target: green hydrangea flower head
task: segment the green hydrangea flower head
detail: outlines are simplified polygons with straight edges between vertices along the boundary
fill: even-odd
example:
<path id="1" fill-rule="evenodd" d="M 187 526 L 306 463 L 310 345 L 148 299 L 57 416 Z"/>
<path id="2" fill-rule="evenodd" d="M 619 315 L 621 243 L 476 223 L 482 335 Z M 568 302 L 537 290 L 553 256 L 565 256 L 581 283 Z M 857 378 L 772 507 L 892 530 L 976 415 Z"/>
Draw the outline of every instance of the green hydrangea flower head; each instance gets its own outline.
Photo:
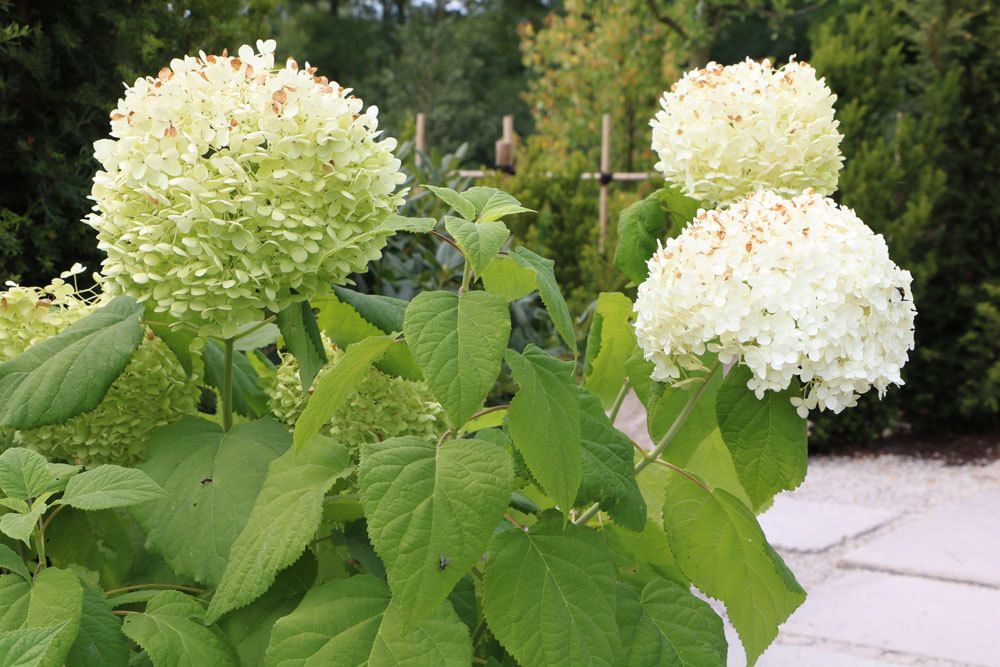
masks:
<path id="1" fill-rule="evenodd" d="M 148 333 L 122 375 L 117 378 L 102 401 L 94 410 L 77 416 L 64 423 L 13 433 L 13 443 L 33 449 L 52 459 L 88 465 L 104 463 L 133 464 L 143 459 L 148 434 L 154 429 L 195 411 L 200 394 L 199 384 L 200 368 L 189 378 L 175 356 L 161 340 Z M 0 294 L 0 362 L 15 357 L 32 345 L 51 336 L 90 313 L 106 301 L 106 297 L 77 292 L 61 278 L 44 288 L 12 286 Z"/>
<path id="2" fill-rule="evenodd" d="M 443 429 L 443 408 L 434 399 L 426 383 L 390 376 L 372 367 L 357 389 L 337 411 L 321 432 L 352 448 L 394 437 L 412 435 L 433 438 Z M 298 363 L 290 353 L 284 353 L 276 370 L 273 383 L 269 389 L 271 409 L 279 420 L 292 428 L 306 405 L 307 397 L 302 389 L 298 373 Z M 324 335 L 328 363 L 317 375 L 314 384 L 319 381 L 343 358 L 344 352 L 331 343 Z"/>
<path id="3" fill-rule="evenodd" d="M 108 254 L 102 266 L 110 293 L 126 293 L 199 328 L 201 334 L 231 337 L 243 326 L 261 320 L 264 309 L 275 312 L 345 281 L 346 277 L 380 256 L 390 232 L 383 222 L 402 204 L 405 191 L 396 191 L 404 179 L 392 138 L 380 138 L 376 106 L 363 111 L 363 101 L 344 88 L 289 58 L 284 66 L 275 68 L 273 39 L 240 48 L 237 56 L 201 54 L 174 60 L 154 77 L 139 78 L 127 91 L 111 115 L 111 138 L 95 142 L 95 156 L 103 168 L 95 175 L 91 197 L 96 203 L 86 222 L 97 230 L 99 247 Z"/>

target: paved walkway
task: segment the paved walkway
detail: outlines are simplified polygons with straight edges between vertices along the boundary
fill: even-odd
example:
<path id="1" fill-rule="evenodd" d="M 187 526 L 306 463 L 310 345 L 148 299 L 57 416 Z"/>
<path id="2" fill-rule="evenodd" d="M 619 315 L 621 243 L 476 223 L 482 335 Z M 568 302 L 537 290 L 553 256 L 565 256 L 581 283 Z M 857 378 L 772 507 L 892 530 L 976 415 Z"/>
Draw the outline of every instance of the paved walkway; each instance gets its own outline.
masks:
<path id="1" fill-rule="evenodd" d="M 891 667 L 900 665 L 1000 667 L 1000 461 L 987 466 L 948 466 L 940 462 L 894 456 L 856 458 L 812 458 L 806 482 L 793 492 L 781 494 L 760 520 L 764 531 L 810 594 L 806 602 L 782 628 L 777 641 L 759 660 L 760 667 Z M 648 446 L 642 406 L 630 395 L 617 424 L 641 444 Z M 743 649 L 730 627 L 730 667 L 744 667 Z"/>

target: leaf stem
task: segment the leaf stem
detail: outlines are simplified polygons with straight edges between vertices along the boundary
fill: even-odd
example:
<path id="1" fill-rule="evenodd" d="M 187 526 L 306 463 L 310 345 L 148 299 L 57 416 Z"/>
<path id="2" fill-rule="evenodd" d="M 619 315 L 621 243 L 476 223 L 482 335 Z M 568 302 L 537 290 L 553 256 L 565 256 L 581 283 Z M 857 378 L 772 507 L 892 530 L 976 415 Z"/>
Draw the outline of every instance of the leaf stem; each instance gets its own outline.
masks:
<path id="1" fill-rule="evenodd" d="M 45 527 L 42 517 L 39 517 L 38 522 L 38 529 L 35 535 L 35 543 L 38 560 L 38 564 L 35 571 L 36 574 L 45 569 L 46 565 L 45 537 L 44 533 Z"/>
<path id="2" fill-rule="evenodd" d="M 42 523 L 41 526 L 42 532 L 46 529 L 52 521 L 67 505 L 60 504 L 48 515 Z"/>
<path id="3" fill-rule="evenodd" d="M 717 361 L 705 376 L 697 390 L 691 393 L 688 400 L 681 411 L 676 417 L 668 430 L 653 449 L 635 464 L 634 469 L 636 476 L 649 465 L 655 461 L 680 429 L 703 395 L 716 374 L 722 365 Z M 583 525 L 599 512 L 599 505 L 595 503 L 572 522 L 576 525 Z"/>
<path id="4" fill-rule="evenodd" d="M 223 428 L 227 432 L 232 428 L 233 422 L 233 372 L 235 345 L 235 338 L 227 338 L 224 342 L 224 349 L 225 353 L 224 362 L 222 394 Z"/>
<path id="5" fill-rule="evenodd" d="M 159 583 L 150 583 L 146 584 L 137 584 L 129 585 L 106 591 L 105 595 L 109 597 L 133 591 L 150 590 L 176 590 L 196 594 L 202 594 L 206 590 L 190 586 Z"/>
<path id="6" fill-rule="evenodd" d="M 467 257 L 464 263 L 462 283 L 458 294 L 462 294 L 468 291 L 472 276 L 472 267 Z"/>
<path id="7" fill-rule="evenodd" d="M 610 411 L 609 418 L 613 424 L 616 419 L 626 397 L 631 387 L 630 380 L 626 377 L 613 403 Z"/>

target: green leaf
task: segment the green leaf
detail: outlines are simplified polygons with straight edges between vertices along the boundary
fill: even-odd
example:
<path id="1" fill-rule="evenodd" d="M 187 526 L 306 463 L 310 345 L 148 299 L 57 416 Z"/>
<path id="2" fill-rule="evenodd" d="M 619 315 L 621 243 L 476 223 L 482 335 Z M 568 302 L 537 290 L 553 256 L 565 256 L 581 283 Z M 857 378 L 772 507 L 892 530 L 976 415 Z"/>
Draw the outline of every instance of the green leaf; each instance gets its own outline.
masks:
<path id="1" fill-rule="evenodd" d="M 507 304 L 500 297 L 480 291 L 468 292 L 461 295 L 445 291 L 419 293 L 407 308 L 404 329 L 406 340 L 434 396 L 443 405 L 453 429 L 462 426 L 483 404 L 497 377 L 510 334 L 510 322 Z"/>
<path id="2" fill-rule="evenodd" d="M 593 529 L 566 524 L 558 513 L 548 512 L 526 532 L 516 529 L 509 529 L 496 534 L 490 546 L 490 557 L 484 574 L 483 593 L 484 612 L 490 628 L 502 645 L 525 667 L 552 665 L 620 665 L 621 649 L 615 617 L 615 577 L 610 554 L 598 534 Z"/>
<path id="3" fill-rule="evenodd" d="M 308 301 L 303 301 L 288 306 L 277 314 L 277 324 L 285 345 L 299 363 L 299 375 L 303 391 L 308 392 L 314 378 L 327 360 L 315 315 Z"/>
<path id="4" fill-rule="evenodd" d="M 84 597 L 83 586 L 77 576 L 69 571 L 50 567 L 43 570 L 35 576 L 32 586 L 25 627 L 30 628 L 47 628 L 59 625 L 61 628 L 51 642 L 41 664 L 55 667 L 63 665 L 80 629 Z"/>
<path id="5" fill-rule="evenodd" d="M 498 254 L 510 234 L 509 230 L 504 223 L 497 221 L 476 223 L 451 216 L 444 216 L 445 228 L 452 236 L 470 262 L 477 274 L 482 272 Z"/>
<path id="6" fill-rule="evenodd" d="M 402 331 L 405 313 L 408 302 L 401 299 L 380 295 L 371 295 L 362 293 L 340 286 L 333 286 L 333 292 L 339 300 L 354 307 L 363 318 L 386 334 Z"/>
<path id="7" fill-rule="evenodd" d="M 144 335 L 140 322 L 144 307 L 129 297 L 119 296 L 104 306 L 61 331 L 56 335 L 28 348 L 23 354 L 0 364 L 0 424 L 15 429 L 31 429 L 46 425 L 62 423 L 75 416 L 94 409 L 104 397 L 111 385 L 125 369 Z"/>
<path id="8" fill-rule="evenodd" d="M 405 310 L 406 302 L 401 302 L 404 308 L 400 311 L 398 328 L 385 330 L 381 329 L 365 319 L 353 305 L 334 296 L 330 296 L 317 301 L 319 307 L 318 322 L 320 327 L 333 343 L 345 350 L 355 343 L 370 337 L 375 337 L 402 330 L 402 314 Z M 401 376 L 406 379 L 418 381 L 424 379 L 408 347 L 402 343 L 391 347 L 376 364 L 379 369 L 391 375 Z"/>
<path id="9" fill-rule="evenodd" d="M 253 323 L 245 326 L 238 330 L 234 344 L 234 350 L 248 353 L 277 343 L 278 339 L 282 334 L 277 325 L 272 322 L 266 323 Z M 252 355 L 248 355 L 249 361 Z"/>
<path id="10" fill-rule="evenodd" d="M 191 346 L 197 338 L 197 333 L 189 329 L 176 327 L 176 321 L 166 313 L 153 313 L 152 308 L 153 301 L 146 301 L 146 324 L 153 332 L 159 338 L 163 341 L 175 356 L 189 378 L 193 375 L 194 367 Z"/>
<path id="11" fill-rule="evenodd" d="M 677 566 L 666 536 L 661 526 L 649 519 L 641 532 L 635 532 L 610 523 L 602 526 L 602 534 L 613 554 L 620 580 L 641 587 L 653 580 L 666 579 L 686 586 L 689 582 Z"/>
<path id="12" fill-rule="evenodd" d="M 665 530 L 681 571 L 704 593 L 724 602 L 731 622 L 738 632 L 746 651 L 748 664 L 752 666 L 776 636 L 778 628 L 805 599 L 805 593 L 780 557 L 768 543 L 754 516 L 744 503 L 725 490 L 711 488 L 688 473 L 675 473 L 668 477 L 663 514 Z"/>
<path id="13" fill-rule="evenodd" d="M 150 601 L 143 613 L 127 615 L 121 630 L 147 652 L 155 667 L 166 666 L 174 667 L 237 666 L 239 662 L 235 650 L 217 627 L 204 625 L 204 614 L 202 606 L 197 600 L 177 591 L 164 591 Z"/>
<path id="14" fill-rule="evenodd" d="M 581 413 L 577 388 L 574 378 L 575 364 L 552 357 L 536 346 L 529 344 L 521 355 L 509 349 L 506 358 L 519 389 L 511 402 L 508 413 L 509 431 L 514 444 L 544 491 L 566 512 L 572 507 L 582 480 L 581 441 Z"/>
<path id="15" fill-rule="evenodd" d="M 3 658 L 3 667 L 42 667 L 51 663 L 45 658 L 58 640 L 66 624 L 59 624 L 43 628 L 22 628 L 6 632 L 0 632 L 0 654 Z"/>
<path id="16" fill-rule="evenodd" d="M 448 596 L 448 600 L 457 615 L 466 626 L 470 633 L 475 631 L 479 618 L 475 581 L 471 575 L 466 575 L 459 580 L 455 587 Z"/>
<path id="17" fill-rule="evenodd" d="M 55 493 L 64 491 L 71 477 L 81 472 L 83 466 L 60 463 L 49 463 L 48 464 L 48 470 L 52 480 L 45 490 Z"/>
<path id="18" fill-rule="evenodd" d="M 616 523 L 636 531 L 641 531 L 646 523 L 647 511 L 645 502 L 637 484 L 633 464 L 635 447 L 629 437 L 614 427 L 596 396 L 583 387 L 578 387 L 581 419 L 581 442 L 582 478 L 575 505 L 599 502 L 601 509 L 607 512 Z"/>
<path id="19" fill-rule="evenodd" d="M 30 538 L 36 527 L 40 518 L 48 508 L 45 502 L 36 501 L 28 512 L 23 514 L 17 513 L 11 513 L 0 516 L 0 531 L 13 539 L 19 540 L 30 545 Z"/>
<path id="20" fill-rule="evenodd" d="M 259 598 L 250 605 L 229 613 L 219 625 L 238 653 L 241 665 L 245 667 L 261 667 L 264 663 L 264 657 L 274 624 L 280 618 L 292 612 L 298 605 L 307 591 L 316 582 L 317 564 L 315 557 L 307 552 L 291 567 L 280 573 L 271 587 Z"/>
<path id="21" fill-rule="evenodd" d="M 781 392 L 768 391 L 761 400 L 746 386 L 752 375 L 750 369 L 741 364 L 733 368 L 722 383 L 716 398 L 716 411 L 721 435 L 732 456 L 736 473 L 751 502 L 755 511 L 766 505 L 779 491 L 795 489 L 804 481 L 807 467 L 807 421 L 799 416 L 790 401 L 791 397 L 799 395 L 794 385 Z"/>
<path id="22" fill-rule="evenodd" d="M 25 500 L 37 497 L 47 490 L 52 481 L 48 465 L 44 457 L 33 451 L 19 447 L 14 447 L 6 450 L 0 456 L 0 488 L 7 496 L 18 499 Z"/>
<path id="23" fill-rule="evenodd" d="M 14 511 L 20 513 L 27 513 L 30 508 L 28 503 L 24 500 L 16 498 L 0 498 L 0 506 Z"/>
<path id="24" fill-rule="evenodd" d="M 453 439 L 436 448 L 434 442 L 411 436 L 391 439 L 362 447 L 362 457 L 358 472 L 358 481 L 369 533 L 374 547 L 386 566 L 389 586 L 407 624 L 428 617 L 448 595 L 454 586 L 482 558 L 495 527 L 503 517 L 513 488 L 513 469 L 505 448 L 482 440 Z"/>
<path id="25" fill-rule="evenodd" d="M 351 396 L 374 362 L 381 358 L 395 342 L 391 337 L 380 336 L 359 341 L 348 348 L 339 362 L 326 373 L 316 385 L 302 413 L 296 422 L 293 437 L 293 449 L 300 449 L 316 435 L 345 401 Z"/>
<path id="26" fill-rule="evenodd" d="M 749 506 L 750 501 L 737 476 L 730 452 L 723 441 L 717 422 L 715 404 L 718 389 L 722 382 L 721 372 L 716 372 L 702 396 L 663 454 L 662 458 L 697 475 L 714 487 L 725 489 Z M 688 400 L 692 391 L 698 391 L 697 385 L 686 388 L 670 387 L 661 383 L 653 383 L 650 388 L 648 408 L 648 425 L 651 437 L 656 442 L 663 436 Z M 662 506 L 662 497 L 650 505 L 658 507 Z"/>
<path id="27" fill-rule="evenodd" d="M 523 247 L 517 247 L 511 256 L 518 264 L 535 272 L 540 296 L 558 332 L 575 355 L 577 351 L 577 345 L 570 312 L 556 280 L 554 272 L 554 261 L 544 258 Z"/>
<path id="28" fill-rule="evenodd" d="M 27 581 L 31 581 L 31 574 L 21 557 L 13 550 L 4 544 L 0 544 L 0 569 L 5 569 L 23 578 Z"/>
<path id="29" fill-rule="evenodd" d="M 677 665 L 695 667 L 722 667 L 726 666 L 728 648 L 722 620 L 708 604 L 691 594 L 687 588 L 670 581 L 651 581 L 642 591 L 641 596 L 625 585 L 619 584 L 616 617 L 622 632 L 622 642 L 625 649 L 625 659 L 622 664 L 631 667 L 673 667 Z"/>
<path id="30" fill-rule="evenodd" d="M 584 385 L 599 398 L 605 409 L 611 408 L 627 376 L 627 362 L 637 347 L 635 335 L 631 325 L 632 303 L 623 293 L 600 293 L 596 302 L 593 320 L 587 343 L 584 370 Z"/>
<path id="31" fill-rule="evenodd" d="M 83 472 L 71 478 L 61 499 L 62 503 L 82 510 L 97 510 L 134 505 L 161 498 L 165 495 L 163 489 L 151 478 L 141 470 L 106 464 Z"/>
<path id="32" fill-rule="evenodd" d="M 538 288 L 538 281 L 534 270 L 526 268 L 509 256 L 498 256 L 479 274 L 487 292 L 498 295 L 509 302 L 519 299 L 530 294 Z"/>
<path id="33" fill-rule="evenodd" d="M 237 413 L 250 418 L 258 418 L 268 414 L 268 396 L 259 383 L 257 372 L 244 353 L 238 351 L 234 353 L 233 379 L 233 407 Z M 205 383 L 222 392 L 223 383 L 225 354 L 222 341 L 214 339 L 207 339 L 203 351 Z"/>
<path id="34" fill-rule="evenodd" d="M 312 539 L 322 519 L 324 495 L 350 465 L 350 456 L 346 447 L 324 436 L 317 436 L 299 450 L 290 450 L 272 462 L 263 485 L 244 528 L 232 545 L 227 566 L 208 607 L 206 618 L 212 623 L 229 611 L 247 605 L 266 591 L 273 582 L 277 573 L 293 564 L 302 554 Z"/>
<path id="35" fill-rule="evenodd" d="M 429 233 L 436 225 L 437 221 L 433 218 L 422 218 L 408 217 L 395 214 L 390 214 L 383 223 L 382 227 L 396 232 L 403 231 L 418 233 Z"/>
<path id="36" fill-rule="evenodd" d="M 30 580 L 25 580 L 15 574 L 1 574 L 0 579 L 0 632 L 15 630 L 22 627 L 26 621 L 31 589 Z"/>
<path id="37" fill-rule="evenodd" d="M 135 550 L 130 525 L 121 514 L 113 510 L 91 511 L 64 509 L 52 523 L 46 527 L 47 555 L 53 565 L 63 568 L 78 566 L 98 573 L 101 584 L 106 588 L 114 588 L 124 585 L 135 560 Z"/>
<path id="38" fill-rule="evenodd" d="M 657 241 L 677 235 L 696 214 L 699 207 L 698 202 L 667 186 L 625 209 L 619 217 L 616 249 L 613 263 L 635 284 L 643 282 L 648 275 L 647 262 L 656 250 Z"/>
<path id="39" fill-rule="evenodd" d="M 151 433 L 147 461 L 139 467 L 162 486 L 167 495 L 162 499 L 131 508 L 147 536 L 147 548 L 160 555 L 175 573 L 208 584 L 217 584 L 225 568 L 230 548 L 245 525 L 272 460 L 288 449 L 291 437 L 282 425 L 270 418 L 237 426 L 226 433 L 217 425 L 202 419 L 185 418 Z"/>
<path id="40" fill-rule="evenodd" d="M 533 211 L 522 206 L 518 200 L 511 195 L 495 188 L 483 186 L 476 186 L 466 190 L 461 194 L 464 198 L 473 203 L 479 223 L 493 221 L 509 215 Z"/>
<path id="41" fill-rule="evenodd" d="M 469 433 L 492 428 L 500 428 L 506 419 L 507 411 L 506 406 L 498 409 L 494 409 L 470 420 L 463 426 L 462 432 Z"/>
<path id="42" fill-rule="evenodd" d="M 431 616 L 404 633 L 401 613 L 384 582 L 370 575 L 362 575 L 344 579 L 333 580 L 310 590 L 294 612 L 278 620 L 274 627 L 264 663 L 270 667 L 290 667 L 298 665 L 367 665 L 379 667 L 433 665 L 437 667 L 468 667 L 472 661 L 472 646 L 467 629 L 447 602 L 440 605 Z"/>
<path id="43" fill-rule="evenodd" d="M 471 221 L 475 219 L 476 215 L 476 209 L 475 205 L 461 194 L 450 188 L 430 185 L 423 185 L 428 189 L 465 219 Z"/>
<path id="44" fill-rule="evenodd" d="M 114 613 L 102 591 L 90 585 L 83 585 L 83 596 L 82 613 L 79 631 L 67 657 L 66 663 L 67 667 L 105 667 L 109 665 L 124 665 L 128 663 L 130 648 L 121 631 L 121 621 Z"/>

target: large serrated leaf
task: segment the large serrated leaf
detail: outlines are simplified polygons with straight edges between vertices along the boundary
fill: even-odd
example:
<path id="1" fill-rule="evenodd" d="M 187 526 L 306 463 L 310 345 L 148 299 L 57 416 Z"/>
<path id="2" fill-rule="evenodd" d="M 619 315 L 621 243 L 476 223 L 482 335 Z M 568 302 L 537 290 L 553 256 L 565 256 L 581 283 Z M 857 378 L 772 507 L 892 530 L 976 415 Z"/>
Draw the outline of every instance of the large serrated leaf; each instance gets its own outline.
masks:
<path id="1" fill-rule="evenodd" d="M 0 569 L 4 569 L 21 577 L 27 581 L 31 581 L 31 575 L 22 558 L 13 550 L 4 544 L 0 544 Z"/>
<path id="2" fill-rule="evenodd" d="M 567 524 L 559 514 L 548 513 L 526 532 L 513 528 L 496 534 L 490 546 L 490 558 L 484 574 L 483 593 L 484 612 L 490 628 L 499 641 L 525 667 L 556 665 L 620 665 L 621 648 L 615 616 L 615 577 L 610 554 L 599 535 L 591 529 Z"/>
<path id="3" fill-rule="evenodd" d="M 303 391 L 308 391 L 316 375 L 326 362 L 326 355 L 314 312 L 308 301 L 303 301 L 288 306 L 277 314 L 277 325 L 286 346 L 298 362 L 300 380 Z"/>
<path id="4" fill-rule="evenodd" d="M 49 646 L 41 665 L 50 665 L 56 667 L 63 665 L 79 631 L 82 617 L 84 596 L 83 587 L 76 575 L 69 571 L 51 567 L 43 570 L 35 576 L 32 586 L 25 627 L 30 628 L 46 628 L 61 624 L 60 629 Z"/>
<path id="5" fill-rule="evenodd" d="M 281 572 L 266 593 L 249 605 L 228 614 L 220 623 L 221 628 L 238 653 L 241 667 L 261 667 L 264 663 L 264 657 L 275 621 L 293 611 L 301 601 L 307 591 L 316 582 L 317 570 L 317 559 L 308 550 L 293 566 Z"/>
<path id="6" fill-rule="evenodd" d="M 434 396 L 443 406 L 453 427 L 460 427 L 480 408 L 495 383 L 510 334 L 509 312 L 506 302 L 498 296 L 479 291 L 468 292 L 461 295 L 445 291 L 420 293 L 407 308 L 404 329 L 406 340 Z"/>
<path id="7" fill-rule="evenodd" d="M 20 447 L 15 447 L 6 450 L 0 456 L 0 490 L 8 497 L 23 500 L 37 497 L 47 490 L 53 480 L 46 459 L 36 452 Z"/>
<path id="8" fill-rule="evenodd" d="M 601 532 L 613 554 L 620 580 L 641 588 L 651 581 L 665 579 L 687 586 L 689 581 L 678 568 L 665 533 L 660 523 L 649 519 L 641 532 L 635 532 L 610 523 L 601 526 Z"/>
<path id="9" fill-rule="evenodd" d="M 445 216 L 445 228 L 461 249 L 477 274 L 482 273 L 499 252 L 510 234 L 509 230 L 504 223 L 497 221 L 476 223 L 451 216 Z"/>
<path id="10" fill-rule="evenodd" d="M 104 667 L 116 665 L 126 665 L 129 658 L 130 648 L 121 630 L 121 619 L 116 615 L 101 590 L 85 584 L 83 592 L 82 616 L 79 631 L 66 659 L 66 667 Z"/>
<path id="11" fill-rule="evenodd" d="M 379 336 L 360 341 L 350 346 L 336 365 L 327 372 L 316 385 L 302 413 L 296 422 L 293 437 L 293 449 L 301 449 L 316 436 L 346 400 L 351 396 L 374 362 L 381 358 L 394 343 L 393 339 L 386 336 Z"/>
<path id="12" fill-rule="evenodd" d="M 519 247 L 509 256 L 524 268 L 529 268 L 535 272 L 540 296 L 555 326 L 557 331 L 574 354 L 577 352 L 577 345 L 570 312 L 556 280 L 554 270 L 554 261 L 546 259 L 523 247 Z"/>
<path id="13" fill-rule="evenodd" d="M 61 511 L 57 519 L 46 527 L 47 556 L 54 566 L 65 568 L 75 566 L 90 570 L 98 573 L 101 585 L 108 589 L 123 586 L 135 560 L 136 549 L 130 523 L 125 519 L 125 515 L 114 510 L 86 511 L 68 508 Z"/>
<path id="14" fill-rule="evenodd" d="M 333 295 L 316 301 L 319 308 L 318 323 L 322 331 L 340 348 L 346 349 L 352 345 L 367 338 L 380 336 L 402 330 L 403 313 L 407 302 L 402 302 L 402 308 L 399 312 L 398 325 L 393 328 L 382 329 L 364 317 L 352 304 Z M 374 364 L 381 370 L 391 375 L 401 376 L 406 379 L 418 381 L 423 379 L 410 350 L 405 344 L 391 346 L 382 358 Z"/>
<path id="15" fill-rule="evenodd" d="M 667 479 L 663 516 L 665 529 L 680 570 L 705 594 L 723 601 L 730 620 L 739 634 L 746 651 L 748 664 L 752 666 L 777 635 L 778 628 L 805 599 L 805 593 L 781 558 L 768 543 L 755 517 L 743 502 L 724 490 L 711 488 L 688 473 L 674 471 Z"/>
<path id="16" fill-rule="evenodd" d="M 74 323 L 54 336 L 28 348 L 23 354 L 0 364 L 0 424 L 15 429 L 31 429 L 46 425 L 62 423 L 75 416 L 94 409 L 104 397 L 111 385 L 125 369 L 144 335 L 140 323 L 143 306 L 127 296 L 119 296 L 91 314 Z"/>
<path id="17" fill-rule="evenodd" d="M 15 630 L 22 627 L 26 619 L 31 590 L 30 579 L 25 580 L 14 574 L 2 574 L 0 578 L 0 632 Z"/>
<path id="18" fill-rule="evenodd" d="M 617 244 L 613 262 L 633 283 L 638 284 L 645 280 L 648 274 L 647 262 L 656 250 L 657 242 L 678 234 L 687 222 L 693 219 L 699 207 L 698 202 L 683 195 L 677 190 L 667 186 L 625 209 L 620 215 L 618 223 Z"/>
<path id="19" fill-rule="evenodd" d="M 225 569 L 230 548 L 244 526 L 272 461 L 289 448 L 291 438 L 283 426 L 271 418 L 236 426 L 226 433 L 216 424 L 197 418 L 186 418 L 151 433 L 147 461 L 139 467 L 162 486 L 167 496 L 159 500 L 130 508 L 147 535 L 147 548 L 161 556 L 175 573 L 205 583 L 216 585 Z"/>
<path id="20" fill-rule="evenodd" d="M 466 190 L 461 194 L 464 198 L 473 203 L 478 222 L 489 222 L 509 215 L 534 211 L 522 206 L 516 198 L 507 193 L 495 188 L 484 186 L 476 186 Z"/>
<path id="21" fill-rule="evenodd" d="M 515 446 L 544 490 L 566 513 L 573 506 L 582 479 L 580 406 L 577 388 L 574 378 L 575 365 L 555 358 L 532 344 L 527 346 L 522 355 L 510 349 L 505 357 L 520 388 L 511 402 L 508 413 L 509 432 Z"/>
<path id="22" fill-rule="evenodd" d="M 448 595 L 454 586 L 484 554 L 494 529 L 501 519 L 509 501 L 513 485 L 512 465 L 505 448 L 483 440 L 451 440 L 436 448 L 434 443 L 415 437 L 404 437 L 364 446 L 359 471 L 359 485 L 370 537 L 387 570 L 389 587 L 408 625 L 430 615 Z"/>
<path id="23" fill-rule="evenodd" d="M 350 455 L 346 447 L 324 436 L 317 436 L 300 450 L 291 450 L 273 461 L 245 526 L 231 547 L 227 566 L 208 607 L 206 618 L 212 623 L 229 611 L 247 605 L 266 591 L 273 582 L 277 573 L 293 564 L 302 554 L 312 539 L 322 519 L 324 496 L 333 484 L 346 470 L 350 463 Z"/>
<path id="24" fill-rule="evenodd" d="M 197 600 L 177 591 L 164 591 L 151 600 L 143 613 L 131 614 L 125 618 L 122 631 L 146 651 L 155 667 L 226 667 L 239 665 L 237 654 L 229 642 L 217 627 L 204 625 L 204 609 Z"/>
<path id="25" fill-rule="evenodd" d="M 165 492 L 154 480 L 141 470 L 106 464 L 78 474 L 71 478 L 61 499 L 61 503 L 83 510 L 100 510 L 139 504 L 163 497 Z"/>
<path id="26" fill-rule="evenodd" d="M 471 221 L 475 219 L 476 215 L 476 206 L 468 199 L 461 194 L 450 188 L 430 185 L 424 185 L 427 189 L 467 220 Z"/>
<path id="27" fill-rule="evenodd" d="M 591 329 L 587 341 L 584 370 L 584 385 L 599 398 L 605 409 L 611 408 L 627 376 L 627 362 L 637 347 L 635 335 L 630 322 L 633 307 L 630 299 L 621 293 L 600 293 L 596 302 Z"/>
<path id="28" fill-rule="evenodd" d="M 716 413 L 722 438 L 731 453 L 736 473 L 752 504 L 752 508 L 756 511 L 767 504 L 780 491 L 794 489 L 804 481 L 807 468 L 807 421 L 797 413 L 789 398 L 798 395 L 797 388 L 792 387 L 780 392 L 767 391 L 762 400 L 746 387 L 752 375 L 749 368 L 741 364 L 732 369 L 719 388 L 716 400 Z"/>
<path id="29" fill-rule="evenodd" d="M 26 544 L 30 544 L 30 538 L 37 525 L 39 520 L 48 508 L 45 502 L 35 501 L 29 511 L 24 513 L 8 513 L 0 516 L 0 532 L 13 539 L 22 541 Z"/>
<path id="30" fill-rule="evenodd" d="M 467 629 L 447 602 L 442 603 L 430 617 L 420 622 L 411 630 L 404 632 L 401 613 L 384 582 L 370 575 L 361 575 L 346 579 L 333 580 L 310 590 L 294 612 L 276 621 L 264 662 L 269 667 L 288 667 L 302 665 L 341 665 L 348 667 L 367 665 L 383 667 L 403 666 L 468 667 L 472 661 L 472 646 Z"/>
<path id="31" fill-rule="evenodd" d="M 366 320 L 387 334 L 402 331 L 404 318 L 408 302 L 401 299 L 380 295 L 372 295 L 366 294 L 340 286 L 333 286 L 333 292 L 339 300 L 352 306 Z"/>
<path id="32" fill-rule="evenodd" d="M 582 478 L 575 505 L 598 502 L 616 523 L 635 531 L 641 531 L 646 523 L 647 507 L 637 484 L 633 465 L 634 446 L 628 436 L 614 427 L 596 396 L 583 387 L 578 387 L 581 413 L 581 444 Z"/>
<path id="33" fill-rule="evenodd" d="M 480 274 L 486 291 L 504 298 L 508 302 L 514 301 L 528 295 L 537 289 L 538 281 L 534 270 L 523 266 L 509 256 L 497 256 Z"/>
<path id="34" fill-rule="evenodd" d="M 728 648 L 722 620 L 708 604 L 691 594 L 688 589 L 670 581 L 651 581 L 638 596 L 630 587 L 619 583 L 616 617 L 622 632 L 622 639 L 625 655 L 622 665 L 629 667 L 725 667 Z"/>
<path id="35" fill-rule="evenodd" d="M 57 641 L 65 626 L 64 623 L 48 627 L 40 628 L 20 628 L 5 632 L 0 632 L 0 655 L 4 659 L 3 663 L 4 667 L 43 667 L 48 664 L 46 657 L 50 649 Z"/>

